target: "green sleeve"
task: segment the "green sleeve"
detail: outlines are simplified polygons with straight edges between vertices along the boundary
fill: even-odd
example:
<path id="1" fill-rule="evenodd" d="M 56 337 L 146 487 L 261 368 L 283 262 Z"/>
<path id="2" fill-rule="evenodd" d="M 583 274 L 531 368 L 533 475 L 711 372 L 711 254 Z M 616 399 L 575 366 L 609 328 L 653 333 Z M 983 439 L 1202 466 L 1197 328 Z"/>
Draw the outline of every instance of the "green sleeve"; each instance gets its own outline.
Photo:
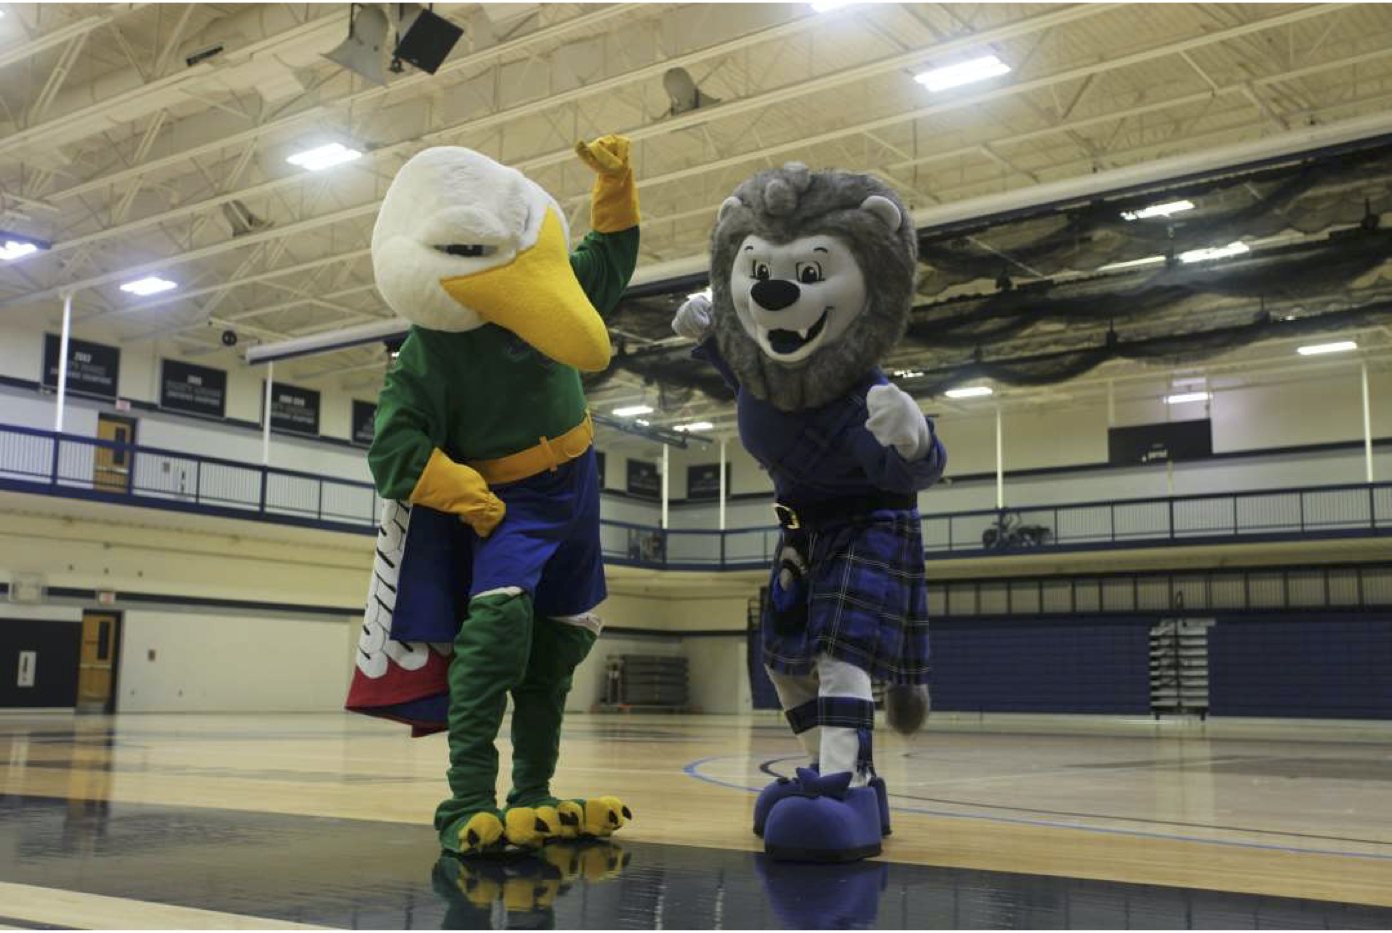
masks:
<path id="1" fill-rule="evenodd" d="M 570 256 L 571 264 L 582 287 L 599 314 L 605 318 L 612 313 L 619 299 L 625 290 L 636 266 L 639 244 L 639 226 L 614 233 L 589 232 Z"/>
<path id="2" fill-rule="evenodd" d="M 443 446 L 446 430 L 445 413 L 447 409 L 445 393 L 446 375 L 434 361 L 421 335 L 414 328 L 401 348 L 398 358 L 387 374 L 379 397 L 374 426 L 374 438 L 368 452 L 368 461 L 379 495 L 388 499 L 409 499 L 435 448 Z"/>

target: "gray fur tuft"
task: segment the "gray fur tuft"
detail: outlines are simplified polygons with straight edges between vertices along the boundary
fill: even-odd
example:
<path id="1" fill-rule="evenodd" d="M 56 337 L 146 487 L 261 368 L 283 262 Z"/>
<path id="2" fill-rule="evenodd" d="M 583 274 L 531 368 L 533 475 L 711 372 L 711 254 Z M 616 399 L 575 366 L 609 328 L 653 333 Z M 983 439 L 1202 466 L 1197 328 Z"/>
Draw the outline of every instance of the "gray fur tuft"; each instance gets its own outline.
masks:
<path id="1" fill-rule="evenodd" d="M 716 337 L 720 351 L 744 388 L 785 412 L 819 407 L 843 395 L 885 357 L 907 327 L 916 281 L 917 245 L 913 224 L 905 222 L 895 232 L 859 205 L 874 194 L 890 199 L 906 219 L 910 214 L 893 190 L 872 176 L 833 170 L 812 172 L 802 163 L 793 163 L 760 172 L 740 185 L 733 194 L 740 204 L 723 210 L 711 237 L 711 277 Z M 730 275 L 739 245 L 750 233 L 778 243 L 816 234 L 834 236 L 846 243 L 864 271 L 870 304 L 838 341 L 824 345 L 800 364 L 789 366 L 771 361 L 740 325 L 730 294 Z"/>

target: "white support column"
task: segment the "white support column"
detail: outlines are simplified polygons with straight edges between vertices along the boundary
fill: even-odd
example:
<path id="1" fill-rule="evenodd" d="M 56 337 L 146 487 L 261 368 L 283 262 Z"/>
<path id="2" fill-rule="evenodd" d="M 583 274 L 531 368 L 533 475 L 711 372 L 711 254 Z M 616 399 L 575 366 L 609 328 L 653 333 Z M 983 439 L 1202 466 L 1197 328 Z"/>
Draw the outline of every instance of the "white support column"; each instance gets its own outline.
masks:
<path id="1" fill-rule="evenodd" d="M 1372 445 L 1371 428 L 1370 400 L 1367 365 L 1365 360 L 1361 365 L 1362 408 L 1366 481 L 1370 484 L 1374 482 L 1374 465 Z"/>
<path id="2" fill-rule="evenodd" d="M 274 361 L 268 363 L 265 384 L 265 393 L 263 415 L 263 465 L 269 465 L 270 441 L 270 428 L 271 420 Z"/>
<path id="3" fill-rule="evenodd" d="M 66 291 L 63 295 L 63 318 L 59 352 L 59 366 L 54 431 L 60 434 L 63 430 L 66 387 L 67 378 L 72 302 L 73 294 Z"/>
<path id="4" fill-rule="evenodd" d="M 1003 459 L 1002 418 L 1000 407 L 998 403 L 995 410 L 996 420 L 996 432 L 995 436 L 996 448 L 996 506 L 998 510 L 1004 508 Z"/>
<path id="5" fill-rule="evenodd" d="M 719 515 L 718 526 L 721 531 L 726 530 L 726 502 L 728 493 L 726 481 L 727 460 L 726 439 L 721 437 L 719 448 Z"/>
<path id="6" fill-rule="evenodd" d="M 662 448 L 661 491 L 661 526 L 664 530 L 668 528 L 669 514 L 669 485 L 670 447 L 664 444 Z"/>

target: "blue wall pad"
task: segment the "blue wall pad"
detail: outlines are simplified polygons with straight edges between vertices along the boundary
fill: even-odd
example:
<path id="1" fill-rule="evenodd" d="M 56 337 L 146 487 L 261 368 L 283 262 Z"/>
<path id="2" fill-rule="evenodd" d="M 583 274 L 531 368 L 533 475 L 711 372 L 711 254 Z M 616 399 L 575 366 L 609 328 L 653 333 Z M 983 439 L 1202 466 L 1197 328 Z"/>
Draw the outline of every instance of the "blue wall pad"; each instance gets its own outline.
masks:
<path id="1" fill-rule="evenodd" d="M 1090 619 L 1085 622 L 1069 617 L 1060 619 L 1006 620 L 971 619 L 934 621 L 931 633 L 933 675 L 932 694 L 934 709 L 946 711 L 1114 714 L 1150 714 L 1149 631 L 1154 619 Z"/>
<path id="2" fill-rule="evenodd" d="M 1318 718 L 1392 718 L 1392 615 L 1311 614 L 1300 617 L 1250 617 L 1224 618 L 1210 630 L 1210 711 L 1213 715 Z"/>

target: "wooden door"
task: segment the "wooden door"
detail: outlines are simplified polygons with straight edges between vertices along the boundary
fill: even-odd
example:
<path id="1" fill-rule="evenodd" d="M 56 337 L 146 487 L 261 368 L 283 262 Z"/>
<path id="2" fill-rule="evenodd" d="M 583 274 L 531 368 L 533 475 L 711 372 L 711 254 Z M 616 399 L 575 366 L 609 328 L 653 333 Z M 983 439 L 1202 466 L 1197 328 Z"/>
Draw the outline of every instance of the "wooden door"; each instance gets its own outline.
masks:
<path id="1" fill-rule="evenodd" d="M 128 450 L 99 447 L 95 450 L 93 482 L 96 489 L 123 493 L 129 492 L 134 464 L 134 453 Z M 97 438 L 121 444 L 135 444 L 136 419 L 105 414 L 101 414 L 98 419 Z"/>
<path id="2" fill-rule="evenodd" d="M 81 712 L 106 713 L 112 710 L 116 652 L 119 633 L 119 615 L 112 613 L 84 612 L 82 623 L 82 639 L 79 668 L 77 710 Z"/>

